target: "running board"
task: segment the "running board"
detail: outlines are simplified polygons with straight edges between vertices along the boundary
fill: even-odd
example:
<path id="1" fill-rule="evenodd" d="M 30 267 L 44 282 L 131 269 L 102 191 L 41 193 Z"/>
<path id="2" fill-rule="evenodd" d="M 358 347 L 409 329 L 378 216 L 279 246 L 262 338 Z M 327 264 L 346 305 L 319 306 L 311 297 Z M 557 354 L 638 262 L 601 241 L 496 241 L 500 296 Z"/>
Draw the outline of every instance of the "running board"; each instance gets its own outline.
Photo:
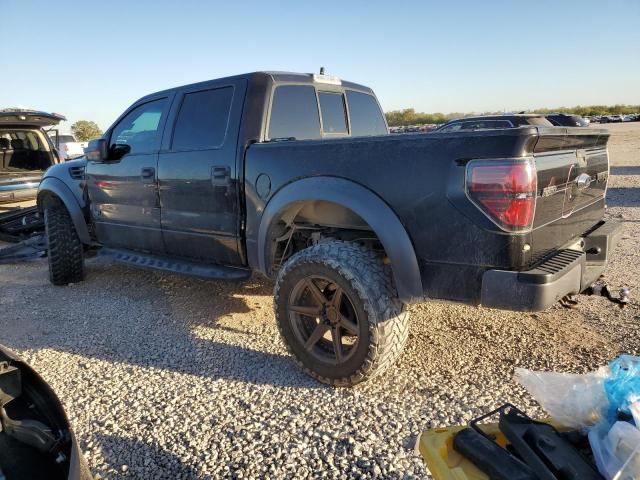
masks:
<path id="1" fill-rule="evenodd" d="M 158 270 L 209 279 L 213 279 L 231 281 L 238 281 L 248 279 L 251 275 L 251 271 L 246 269 L 199 263 L 140 253 L 122 249 L 103 248 L 99 251 L 98 256 L 108 258 L 116 262 L 138 267 Z"/>

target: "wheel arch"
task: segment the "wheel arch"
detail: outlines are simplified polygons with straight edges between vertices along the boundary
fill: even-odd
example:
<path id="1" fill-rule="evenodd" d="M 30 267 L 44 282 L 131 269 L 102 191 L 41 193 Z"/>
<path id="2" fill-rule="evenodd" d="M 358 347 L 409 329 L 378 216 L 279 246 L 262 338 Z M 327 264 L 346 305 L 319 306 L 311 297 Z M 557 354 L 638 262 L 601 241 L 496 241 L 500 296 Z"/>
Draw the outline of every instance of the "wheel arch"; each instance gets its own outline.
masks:
<path id="1" fill-rule="evenodd" d="M 65 207 L 69 213 L 77 233 L 78 237 L 82 243 L 87 244 L 91 243 L 91 239 L 88 227 L 82 207 L 74 194 L 64 182 L 54 177 L 46 177 L 41 182 L 38 190 L 37 199 L 37 205 L 42 212 L 48 201 L 58 199 Z"/>
<path id="2" fill-rule="evenodd" d="M 345 179 L 333 177 L 311 177 L 290 183 L 275 193 L 266 206 L 262 216 L 258 233 L 257 250 L 258 270 L 269 276 L 272 255 L 270 242 L 272 229 L 283 217 L 285 213 L 307 202 L 328 202 L 350 211 L 365 222 L 378 238 L 389 258 L 392 272 L 399 298 L 406 303 L 416 302 L 423 297 L 421 277 L 417 259 L 412 243 L 406 230 L 393 210 L 378 196 L 361 185 Z"/>

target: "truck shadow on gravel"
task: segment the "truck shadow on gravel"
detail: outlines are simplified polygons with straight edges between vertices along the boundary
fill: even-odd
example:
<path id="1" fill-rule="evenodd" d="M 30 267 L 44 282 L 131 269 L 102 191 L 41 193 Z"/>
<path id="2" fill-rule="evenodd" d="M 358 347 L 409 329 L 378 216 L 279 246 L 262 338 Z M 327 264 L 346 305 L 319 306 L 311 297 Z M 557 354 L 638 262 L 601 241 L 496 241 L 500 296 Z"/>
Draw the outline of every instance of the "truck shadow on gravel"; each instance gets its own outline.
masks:
<path id="1" fill-rule="evenodd" d="M 610 166 L 610 175 L 618 175 L 622 176 L 629 175 L 640 175 L 640 166 Z"/>
<path id="2" fill-rule="evenodd" d="M 175 455 L 169 451 L 140 441 L 117 436 L 97 434 L 96 439 L 101 449 L 102 455 L 106 464 L 100 464 L 92 470 L 94 474 L 99 473 L 110 478 L 114 475 L 138 478 L 145 478 L 152 470 L 154 478 L 199 478 L 199 472 L 191 466 L 185 464 Z"/>
<path id="3" fill-rule="evenodd" d="M 11 348 L 24 349 L 48 348 L 106 361 L 148 368 L 163 369 L 215 379 L 224 378 L 248 383 L 290 387 L 324 388 L 301 372 L 290 357 L 284 354 L 271 312 L 262 306 L 249 322 L 244 321 L 237 326 L 233 322 L 234 314 L 248 312 L 254 309 L 257 297 L 272 295 L 272 286 L 265 282 L 253 279 L 244 284 L 209 281 L 152 272 L 88 260 L 86 280 L 71 287 L 54 287 L 48 284 L 39 285 L 32 293 L 47 299 L 47 311 L 34 311 L 28 297 L 21 297 L 7 314 L 8 322 L 0 340 Z M 46 264 L 43 260 L 42 276 L 46 276 Z"/>
<path id="4" fill-rule="evenodd" d="M 610 207 L 636 207 L 640 206 L 640 188 L 608 188 L 607 193 L 606 204 Z"/>

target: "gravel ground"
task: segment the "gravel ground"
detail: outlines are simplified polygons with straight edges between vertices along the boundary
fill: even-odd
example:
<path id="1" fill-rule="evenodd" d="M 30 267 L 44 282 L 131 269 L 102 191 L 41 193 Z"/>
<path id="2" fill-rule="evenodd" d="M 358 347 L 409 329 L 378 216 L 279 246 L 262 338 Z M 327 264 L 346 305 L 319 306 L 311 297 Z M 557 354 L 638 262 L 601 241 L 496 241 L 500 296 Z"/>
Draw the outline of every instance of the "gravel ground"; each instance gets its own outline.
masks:
<path id="1" fill-rule="evenodd" d="M 432 302 L 412 307 L 412 329 L 405 353 L 392 372 L 354 389 L 332 389 L 312 381 L 294 366 L 278 336 L 273 314 L 270 283 L 257 279 L 240 286 L 114 266 L 95 258 L 87 262 L 87 281 L 62 289 L 48 284 L 46 260 L 0 267 L 0 341 L 25 357 L 56 391 L 64 404 L 96 478 L 361 478 L 430 478 L 414 448 L 416 437 L 424 429 L 464 422 L 509 400 L 535 415 L 541 413 L 536 403 L 511 379 L 515 366 L 558 371 L 586 372 L 606 363 L 621 352 L 640 354 L 640 309 L 635 301 L 622 312 L 602 298 L 584 298 L 574 311 L 555 307 L 543 313 L 521 314 Z M 639 291 L 640 261 L 637 239 L 640 233 L 640 123 L 611 125 L 612 173 L 608 215 L 625 221 L 624 237 L 607 271 L 609 282 Z"/>

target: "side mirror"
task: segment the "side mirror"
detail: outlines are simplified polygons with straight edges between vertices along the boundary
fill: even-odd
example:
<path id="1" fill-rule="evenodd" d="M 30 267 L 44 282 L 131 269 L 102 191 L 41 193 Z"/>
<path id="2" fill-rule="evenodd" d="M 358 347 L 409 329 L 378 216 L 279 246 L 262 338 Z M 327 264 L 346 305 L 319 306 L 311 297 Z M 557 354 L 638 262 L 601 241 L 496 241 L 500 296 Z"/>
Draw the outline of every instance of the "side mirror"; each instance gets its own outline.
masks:
<path id="1" fill-rule="evenodd" d="M 102 162 L 107 160 L 108 156 L 107 149 L 107 143 L 105 139 L 101 138 L 89 141 L 88 146 L 84 150 L 84 152 L 88 161 L 98 162 Z"/>
<path id="2" fill-rule="evenodd" d="M 119 160 L 126 155 L 130 153 L 131 149 L 130 145 L 126 144 L 114 144 L 109 150 L 109 160 Z"/>

